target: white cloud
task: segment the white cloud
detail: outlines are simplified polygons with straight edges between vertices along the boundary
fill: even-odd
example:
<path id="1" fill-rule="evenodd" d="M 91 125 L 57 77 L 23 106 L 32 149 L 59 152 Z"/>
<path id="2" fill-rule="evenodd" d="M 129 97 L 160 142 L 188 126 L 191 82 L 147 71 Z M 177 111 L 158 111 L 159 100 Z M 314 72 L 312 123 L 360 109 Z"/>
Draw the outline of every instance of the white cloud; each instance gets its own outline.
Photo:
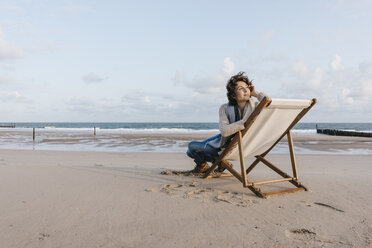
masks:
<path id="1" fill-rule="evenodd" d="M 361 71 L 363 75 L 370 77 L 372 77 L 372 62 L 361 62 L 359 66 L 359 70 Z"/>
<path id="2" fill-rule="evenodd" d="M 311 77 L 309 78 L 307 88 L 308 86 L 308 89 L 317 91 L 317 90 L 321 89 L 323 83 L 325 78 L 325 74 L 321 68 L 316 68 Z"/>
<path id="3" fill-rule="evenodd" d="M 175 75 L 172 79 L 175 85 L 180 85 L 182 84 L 187 80 L 185 72 L 181 71 L 176 71 Z"/>
<path id="4" fill-rule="evenodd" d="M 184 81 L 184 85 L 189 88 L 193 90 L 195 92 L 201 94 L 218 94 L 224 91 L 225 86 L 228 78 L 224 75 L 226 74 L 216 73 L 218 74 L 200 75 L 201 74 L 197 75 L 192 79 L 188 79 L 187 81 Z"/>
<path id="5" fill-rule="evenodd" d="M 174 107 L 176 103 L 174 98 L 171 96 L 167 96 L 168 99 L 164 100 L 166 95 L 147 92 L 129 91 L 128 93 L 122 96 L 121 101 L 121 105 L 125 111 L 135 112 L 142 113 L 151 113 L 167 110 L 168 103 L 172 101 Z"/>
<path id="6" fill-rule="evenodd" d="M 5 64 L 0 64 L 0 69 L 6 71 L 14 71 L 15 69 L 16 68 L 12 65 L 8 64 L 3 63 Z"/>
<path id="7" fill-rule="evenodd" d="M 230 57 L 226 57 L 224 60 L 223 71 L 227 76 L 231 76 L 231 75 L 234 71 L 235 70 L 235 66 L 233 62 L 231 61 Z"/>
<path id="8" fill-rule="evenodd" d="M 341 57 L 336 57 L 331 61 L 332 69 L 328 71 L 320 68 L 313 69 L 306 65 L 303 59 L 298 61 L 292 65 L 292 78 L 282 85 L 286 92 L 282 96 L 292 98 L 304 98 L 309 99 L 314 97 L 318 99 L 318 106 L 326 113 L 338 112 L 343 113 L 345 118 L 347 112 L 371 113 L 372 110 L 368 107 L 372 105 L 372 79 L 370 74 L 372 70 L 371 63 L 365 62 L 361 63 L 357 66 L 350 68 L 343 68 L 341 65 Z"/>
<path id="9" fill-rule="evenodd" d="M 26 97 L 22 96 L 19 92 L 15 91 L 11 91 L 7 92 L 0 92 L 0 100 L 4 102 L 12 102 L 21 103 L 25 103 L 32 102 Z"/>
<path id="10" fill-rule="evenodd" d="M 22 8 L 18 6 L 12 5 L 1 5 L 0 8 L 0 12 L 7 13 L 21 13 L 26 11 Z"/>
<path id="11" fill-rule="evenodd" d="M 350 96 L 356 97 L 365 100 L 372 100 L 372 78 L 368 78 L 368 79 L 362 78 L 356 85 L 352 85 L 354 86 L 351 91 L 350 94 Z"/>
<path id="12" fill-rule="evenodd" d="M 23 57 L 24 55 L 24 51 L 20 48 L 7 44 L 7 43 L 4 38 L 3 32 L 0 26 L 0 59 L 16 58 Z"/>
<path id="13" fill-rule="evenodd" d="M 11 30 L 19 32 L 24 32 L 29 34 L 32 30 L 33 26 L 30 22 L 23 20 L 6 20 L 2 21 L 2 27 L 6 30 Z"/>
<path id="14" fill-rule="evenodd" d="M 67 107 L 67 110 L 70 111 L 80 113 L 82 114 L 87 113 L 93 114 L 96 113 L 100 114 L 103 113 L 109 113 L 114 111 L 118 111 L 118 110 L 120 106 L 114 103 L 112 99 L 107 99 L 103 98 L 99 99 L 92 99 L 91 97 L 82 95 L 77 95 L 79 96 L 74 96 L 69 99 L 65 102 Z"/>
<path id="15" fill-rule="evenodd" d="M 271 30 L 273 29 L 266 31 L 263 35 L 263 41 L 266 43 L 270 41 L 275 35 L 276 34 L 275 30 Z"/>
<path id="16" fill-rule="evenodd" d="M 338 15 L 342 14 L 346 17 L 353 19 L 358 19 L 360 18 L 369 16 L 369 11 L 368 11 L 371 7 L 372 2 L 369 0 L 335 0 L 327 3 L 327 5 L 331 10 L 336 11 Z"/>
<path id="17" fill-rule="evenodd" d="M 331 66 L 332 70 L 336 71 L 341 69 L 342 67 L 342 60 L 341 56 L 338 55 L 337 54 L 331 63 Z"/>
<path id="18" fill-rule="evenodd" d="M 12 81 L 12 78 L 8 76 L 0 76 L 0 84 L 4 84 L 8 83 Z"/>
<path id="19" fill-rule="evenodd" d="M 92 72 L 82 77 L 83 81 L 89 84 L 94 83 L 99 83 L 103 81 L 108 79 L 108 77 L 103 77 Z"/>
<path id="20" fill-rule="evenodd" d="M 302 58 L 297 61 L 292 65 L 291 70 L 296 76 L 300 78 L 304 78 L 308 76 L 309 70 L 307 66 L 304 63 L 305 60 Z"/>
<path id="21" fill-rule="evenodd" d="M 67 6 L 62 6 L 56 9 L 56 12 L 61 14 L 66 15 L 75 16 L 86 12 L 90 10 L 85 6 L 77 5 L 65 5 Z"/>
<path id="22" fill-rule="evenodd" d="M 92 102 L 89 97 L 85 96 L 75 96 L 71 98 L 70 99 L 68 102 L 69 103 L 72 105 L 88 105 L 92 104 Z"/>
<path id="23" fill-rule="evenodd" d="M 225 90 L 225 88 L 227 81 L 235 70 L 235 65 L 229 57 L 225 57 L 223 65 L 220 71 L 217 71 L 213 73 L 201 73 L 196 75 L 192 78 L 188 77 L 185 72 L 177 71 L 173 79 L 176 86 L 181 84 L 191 89 L 193 93 L 204 94 L 218 94 L 216 95 L 222 94 Z"/>
<path id="24" fill-rule="evenodd" d="M 149 92 L 137 91 L 128 90 L 126 94 L 122 96 L 121 100 L 113 98 L 104 98 L 98 99 L 85 95 L 81 95 L 72 97 L 65 102 L 66 106 L 66 111 L 72 114 L 78 114 L 79 118 L 84 119 L 96 119 L 100 116 L 109 116 L 118 120 L 133 121 L 171 121 L 176 116 L 180 115 L 183 104 L 182 102 L 184 98 L 174 97 L 171 95 L 158 94 Z"/>
<path id="25" fill-rule="evenodd" d="M 192 120 L 197 121 L 206 121 L 217 120 L 218 116 L 218 109 L 221 102 L 216 95 L 206 95 L 197 93 L 189 94 L 182 92 L 179 94 L 132 91 L 128 91 L 125 95 L 122 96 L 121 103 L 119 110 L 121 114 L 124 114 L 128 120 L 153 121 L 179 121 L 179 122 Z M 151 100 L 150 102 L 145 99 Z"/>
<path id="26" fill-rule="evenodd" d="M 348 104 L 352 104 L 354 103 L 354 99 L 353 98 L 349 96 L 351 91 L 351 90 L 347 88 L 343 88 L 345 89 L 342 89 L 341 98 L 344 102 Z"/>

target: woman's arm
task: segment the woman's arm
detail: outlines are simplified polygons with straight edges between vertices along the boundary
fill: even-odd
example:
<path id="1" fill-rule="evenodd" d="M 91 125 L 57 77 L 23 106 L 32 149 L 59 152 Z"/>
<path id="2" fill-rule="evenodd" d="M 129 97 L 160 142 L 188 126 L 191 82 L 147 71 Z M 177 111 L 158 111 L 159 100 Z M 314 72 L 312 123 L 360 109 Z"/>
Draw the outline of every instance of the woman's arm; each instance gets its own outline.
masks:
<path id="1" fill-rule="evenodd" d="M 226 105 L 222 105 L 219 110 L 219 129 L 221 133 L 222 136 L 227 137 L 234 134 L 239 131 L 244 129 L 246 127 L 244 126 L 245 120 L 243 119 L 239 121 L 235 122 L 234 122 L 230 124 L 226 113 Z"/>
<path id="2" fill-rule="evenodd" d="M 268 95 L 267 95 L 263 92 L 258 92 L 257 96 L 258 102 L 255 102 L 255 106 L 257 106 L 258 105 L 260 101 L 263 101 L 261 100 L 265 97 L 268 97 Z"/>
<path id="3" fill-rule="evenodd" d="M 265 96 L 267 96 L 266 94 L 262 92 L 258 92 L 255 87 L 256 86 L 251 86 L 250 88 L 251 92 L 251 96 L 255 97 L 259 100 L 257 101 L 261 101 Z"/>

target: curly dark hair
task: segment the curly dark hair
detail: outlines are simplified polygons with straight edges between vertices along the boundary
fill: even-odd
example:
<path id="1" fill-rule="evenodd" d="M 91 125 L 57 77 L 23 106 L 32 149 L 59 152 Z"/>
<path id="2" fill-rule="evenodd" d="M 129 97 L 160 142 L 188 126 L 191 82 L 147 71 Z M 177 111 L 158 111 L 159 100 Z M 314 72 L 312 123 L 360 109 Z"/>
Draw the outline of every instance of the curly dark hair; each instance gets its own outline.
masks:
<path id="1" fill-rule="evenodd" d="M 237 103 L 235 97 L 234 99 L 235 93 L 235 89 L 237 85 L 237 82 L 241 81 L 245 82 L 248 86 L 252 86 L 253 84 L 252 85 L 253 80 L 249 80 L 249 79 L 245 74 L 245 72 L 239 72 L 239 73 L 231 77 L 228 81 L 227 86 L 226 84 L 227 93 L 227 97 L 230 105 L 236 105 Z"/>

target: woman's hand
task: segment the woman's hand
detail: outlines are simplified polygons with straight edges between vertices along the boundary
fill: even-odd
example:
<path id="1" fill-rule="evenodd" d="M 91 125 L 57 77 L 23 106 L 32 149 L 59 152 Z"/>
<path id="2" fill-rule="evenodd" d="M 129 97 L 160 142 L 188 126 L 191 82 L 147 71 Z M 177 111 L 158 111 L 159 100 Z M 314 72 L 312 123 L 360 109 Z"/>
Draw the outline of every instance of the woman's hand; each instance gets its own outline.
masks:
<path id="1" fill-rule="evenodd" d="M 258 94 L 258 92 L 256 90 L 255 86 L 250 86 L 251 93 L 251 97 L 252 96 L 257 98 Z"/>

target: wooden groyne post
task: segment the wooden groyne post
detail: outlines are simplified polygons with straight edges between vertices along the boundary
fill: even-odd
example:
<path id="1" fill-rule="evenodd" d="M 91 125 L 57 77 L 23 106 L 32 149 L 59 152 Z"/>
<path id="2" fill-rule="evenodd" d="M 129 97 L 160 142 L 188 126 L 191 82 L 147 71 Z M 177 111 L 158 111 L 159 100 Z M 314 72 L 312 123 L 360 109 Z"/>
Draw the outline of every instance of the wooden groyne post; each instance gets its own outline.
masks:
<path id="1" fill-rule="evenodd" d="M 0 127 L 3 128 L 15 128 L 16 124 L 14 123 L 9 124 L 11 125 L 1 125 Z"/>
<path id="2" fill-rule="evenodd" d="M 342 130 L 330 129 L 318 129 L 317 127 L 317 133 L 330 135 L 337 136 L 348 136 L 365 137 L 372 137 L 372 133 L 364 132 L 346 131 Z"/>
<path id="3" fill-rule="evenodd" d="M 35 141 L 35 128 L 33 128 L 33 141 Z"/>
<path id="4" fill-rule="evenodd" d="M 96 127 L 94 125 L 94 137 L 96 134 Z"/>

